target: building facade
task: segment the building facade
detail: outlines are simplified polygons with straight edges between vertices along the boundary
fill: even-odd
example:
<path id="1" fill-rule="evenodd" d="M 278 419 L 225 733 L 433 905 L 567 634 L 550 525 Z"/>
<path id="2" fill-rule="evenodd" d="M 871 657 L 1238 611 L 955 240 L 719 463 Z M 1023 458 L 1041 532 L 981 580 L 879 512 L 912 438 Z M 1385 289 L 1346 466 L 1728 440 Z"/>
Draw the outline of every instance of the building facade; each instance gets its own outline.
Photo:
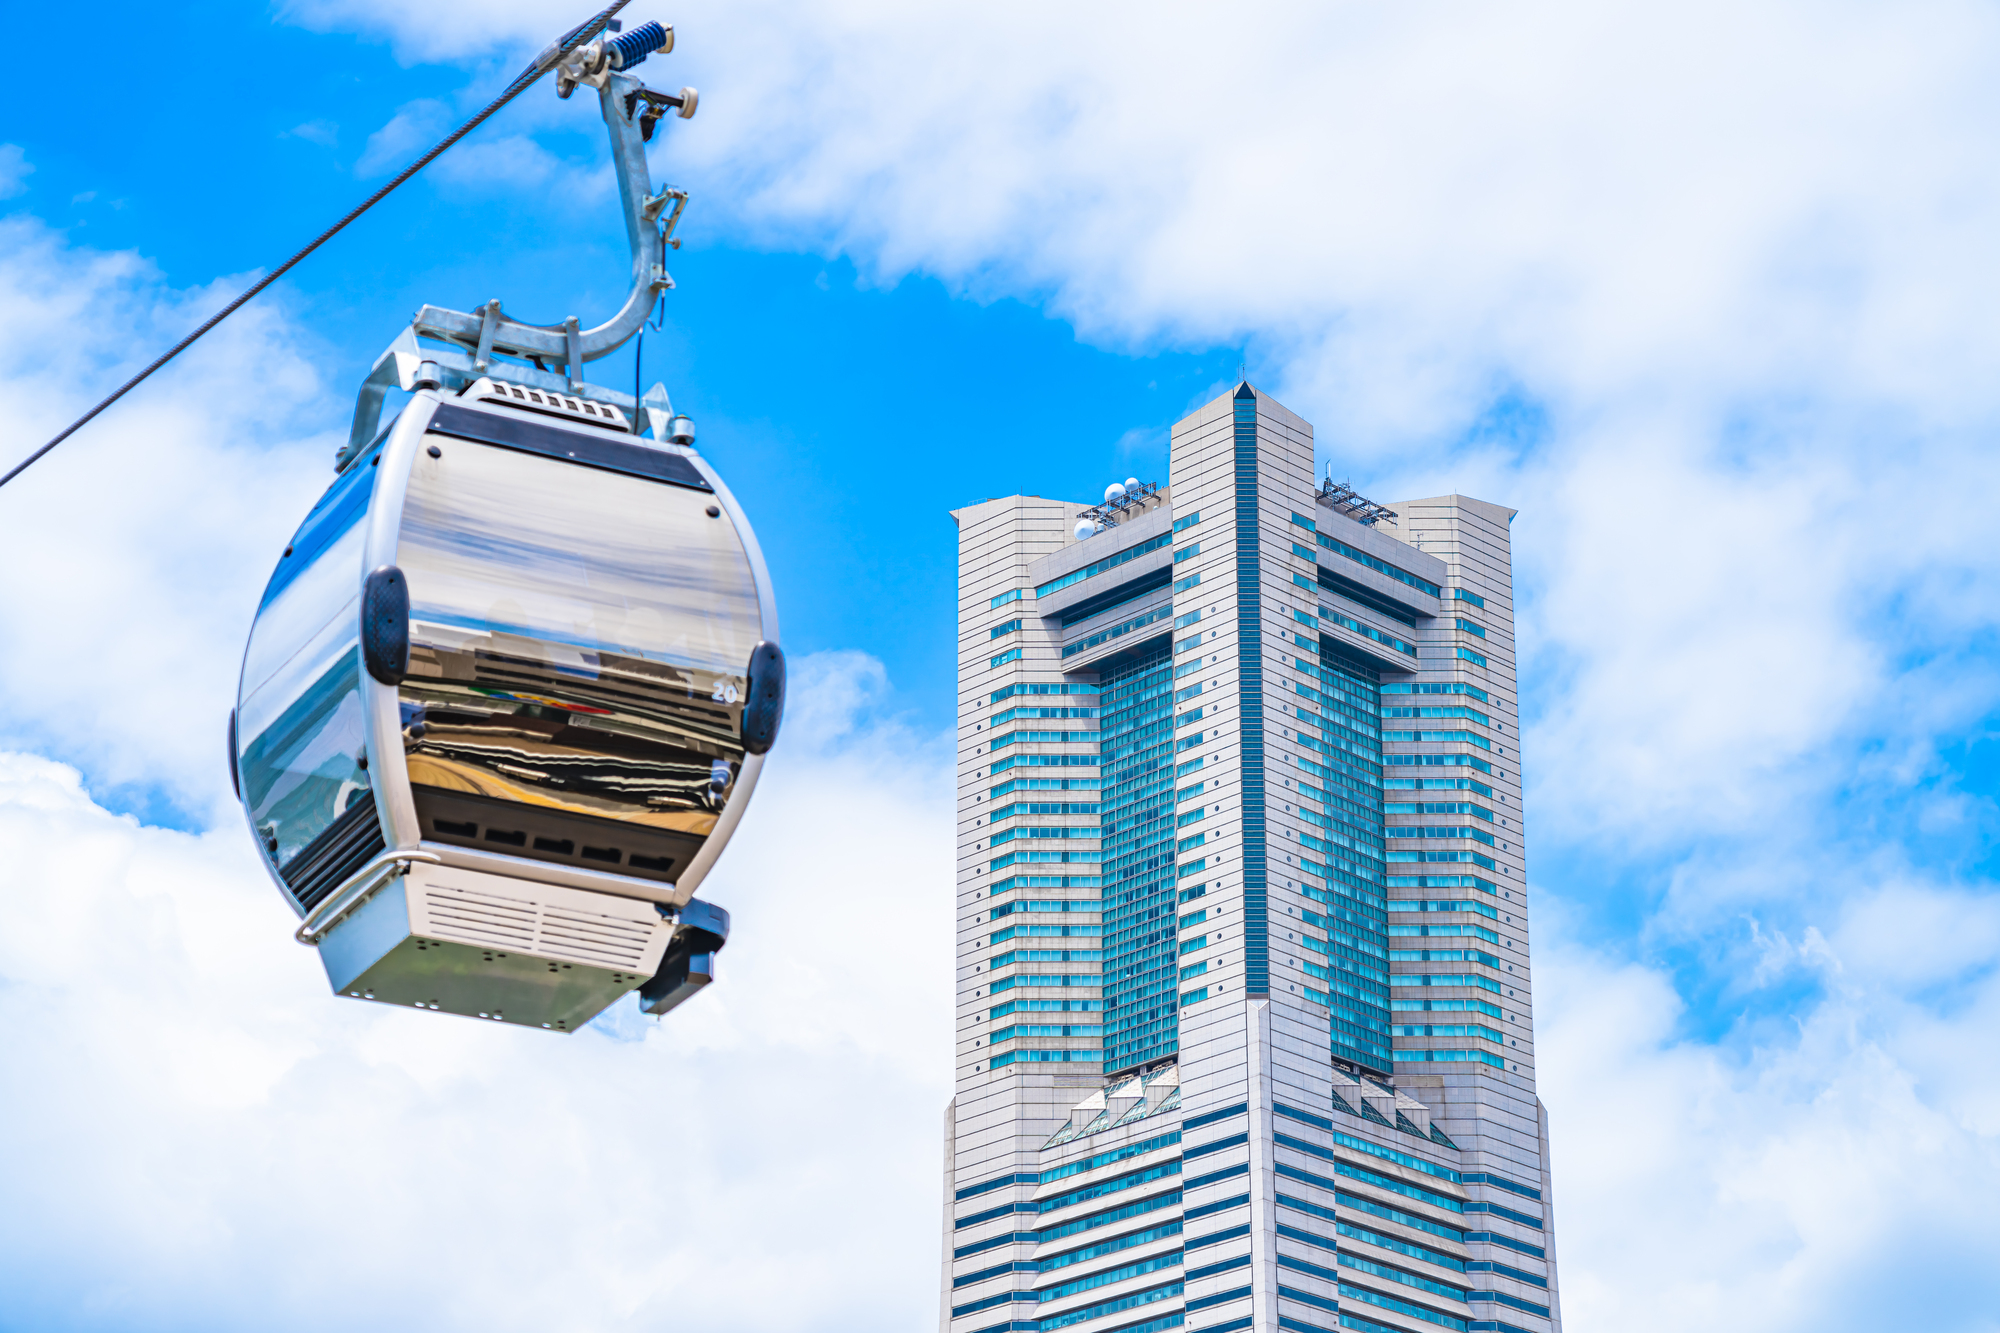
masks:
<path id="1" fill-rule="evenodd" d="M 1245 382 L 1175 426 L 1167 485 L 1143 484 L 1100 506 L 1014 495 L 960 509 L 957 1095 L 946 1112 L 941 1333 L 1151 1333 L 1171 1329 L 1551 1332 L 1560 1328 L 1546 1125 L 1535 1081 L 1508 508 L 1458 495 L 1374 505 L 1343 485 L 1316 482 L 1311 426 Z"/>

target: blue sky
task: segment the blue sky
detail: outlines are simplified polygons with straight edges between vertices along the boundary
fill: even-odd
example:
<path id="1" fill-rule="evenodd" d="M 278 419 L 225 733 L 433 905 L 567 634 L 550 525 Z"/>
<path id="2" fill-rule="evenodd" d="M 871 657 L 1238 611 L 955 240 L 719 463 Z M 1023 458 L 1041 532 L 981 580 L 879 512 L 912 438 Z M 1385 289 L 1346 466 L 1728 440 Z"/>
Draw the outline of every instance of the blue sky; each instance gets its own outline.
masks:
<path id="1" fill-rule="evenodd" d="M 2000 571 L 1990 499 L 2000 487 L 2000 309 L 1999 23 L 1973 4 L 1332 6 L 1020 8 L 975 14 L 876 0 L 629 11 L 675 23 L 682 47 L 647 76 L 703 89 L 700 116 L 668 126 L 653 171 L 694 190 L 664 333 L 645 352 L 757 521 L 801 679 L 785 745 L 714 891 L 738 918 L 723 986 L 662 1027 L 613 1023 L 562 1045 L 334 1004 L 251 858 L 218 756 L 241 638 L 275 551 L 323 484 L 361 372 L 421 301 L 591 319 L 622 296 L 623 242 L 593 109 L 537 89 L 0 498 L 0 1012 L 12 1046 L 0 1194 L 0 1328 L 426 1326 L 879 1330 L 934 1318 L 937 1119 L 949 1089 L 953 506 L 1022 489 L 1082 499 L 1114 477 L 1159 475 L 1168 425 L 1238 369 L 1317 425 L 1321 463 L 1380 500 L 1458 490 L 1514 506 L 1542 1087 L 1554 1128 L 1565 1313 L 1575 1329 L 1878 1329 L 1992 1330 L 2000 1098 L 1996 787 L 2000 789 Z M 93 96 L 33 63 L 0 92 L 0 457 L 19 456 L 384 178 L 578 16 L 546 3 L 307 3 L 93 11 L 120 46 Z M 296 1264 L 308 1250 L 356 1278 L 331 1293 Z M 700 1201 L 702 1229 L 658 1221 Z"/>
<path id="2" fill-rule="evenodd" d="M 951 507 L 1027 487 L 1070 496 L 1164 463 L 1165 428 L 1239 364 L 1239 350 L 1194 344 L 1114 351 L 1090 345 L 1030 299 L 968 300 L 925 272 L 864 275 L 831 245 L 803 252 L 747 245 L 724 200 L 697 195 L 684 223 L 664 332 L 646 340 L 646 384 L 663 379 L 754 514 L 785 601 L 787 638 L 800 651 L 863 645 L 883 660 L 927 725 L 946 726 L 952 713 L 952 612 Z M 141 117 L 112 101 L 58 102 L 32 81 L 0 92 L 0 116 L 34 168 L 12 203 L 92 249 L 137 250 L 178 287 L 273 265 L 436 138 L 517 65 L 404 63 L 382 41 L 274 22 L 258 7 L 213 6 L 195 11 L 136 8 L 112 20 L 157 69 L 223 66 L 224 77 L 161 80 Z M 294 273 L 279 300 L 311 336 L 331 397 L 300 406 L 295 429 L 324 426 L 349 409 L 341 398 L 423 301 L 466 309 L 497 293 L 526 319 L 597 318 L 622 302 L 629 263 L 615 198 L 572 199 L 446 171 L 419 177 Z M 502 144 L 530 126 L 541 149 L 587 174 L 604 165 L 604 133 L 592 97 L 561 104 L 545 89 L 485 129 L 475 143 Z M 676 121 L 661 135 L 655 178 L 676 179 L 675 135 L 699 131 Z M 592 372 L 629 389 L 634 348 Z M 400 113 L 420 128 L 370 143 Z M 880 635 L 885 606 L 911 631 Z M 692 77 L 657 60 L 660 80 Z"/>

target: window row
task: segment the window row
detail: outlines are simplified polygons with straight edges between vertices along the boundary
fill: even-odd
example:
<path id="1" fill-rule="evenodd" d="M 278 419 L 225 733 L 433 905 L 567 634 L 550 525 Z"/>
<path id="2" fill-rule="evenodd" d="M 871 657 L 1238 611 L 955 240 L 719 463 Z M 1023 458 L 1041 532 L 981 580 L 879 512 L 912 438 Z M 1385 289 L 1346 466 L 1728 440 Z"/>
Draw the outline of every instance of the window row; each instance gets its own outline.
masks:
<path id="1" fill-rule="evenodd" d="M 1020 900 L 990 909 L 988 920 L 1000 919 L 1012 914 L 1028 912 L 1036 913 L 1097 912 L 1102 910 L 1103 904 L 1101 899 L 1086 899 L 1040 900 Z"/>
<path id="2" fill-rule="evenodd" d="M 1316 533 L 1318 544 L 1408 586 L 1420 589 L 1435 597 L 1442 597 L 1443 587 L 1339 541 L 1323 533 Z"/>
<path id="3" fill-rule="evenodd" d="M 1488 694 L 1478 687 L 1462 682 L 1445 682 L 1441 683 L 1388 683 L 1380 686 L 1380 693 L 1384 695 L 1415 694 L 1462 695 L 1478 699 L 1482 702 L 1490 702 Z"/>
<path id="4" fill-rule="evenodd" d="M 996 971 L 1002 968 L 1026 962 L 1101 962 L 1103 954 L 1100 949 L 1076 949 L 1062 950 L 1040 949 L 1013 950 L 991 957 L 986 964 L 988 971 Z"/>
<path id="5" fill-rule="evenodd" d="M 1386 837 L 1392 839 L 1462 839 L 1478 841 L 1489 846 L 1497 844 L 1495 835 L 1471 826 L 1389 825 L 1385 830 Z"/>
<path id="6" fill-rule="evenodd" d="M 1483 1025 L 1471 1024 L 1402 1024 L 1394 1026 L 1392 1035 L 1400 1037 L 1469 1037 L 1487 1040 L 1499 1045 L 1505 1045 L 1505 1039 L 1499 1031 Z"/>
<path id="7" fill-rule="evenodd" d="M 1492 743 L 1488 738 L 1477 733 L 1462 730 L 1414 731 L 1395 731 L 1385 730 L 1380 734 L 1384 743 L 1451 743 L 1470 744 L 1483 749 L 1492 749 Z"/>
<path id="8" fill-rule="evenodd" d="M 996 1045 L 1015 1038 L 1038 1037 L 1057 1037 L 1102 1038 L 1103 1028 L 1099 1025 L 1079 1025 L 1017 1024 L 991 1030 L 986 1039 L 989 1045 Z"/>
<path id="9" fill-rule="evenodd" d="M 1390 961 L 1441 961 L 1474 962 L 1497 968 L 1503 966 L 1502 961 L 1495 956 L 1476 950 L 1390 950 Z"/>
<path id="10" fill-rule="evenodd" d="M 1008 1016 L 1017 1012 L 1101 1012 L 1104 1006 L 1102 1001 L 1092 999 L 1032 1000 L 1011 1000 L 988 1009 L 987 1018 L 991 1020 Z"/>
<path id="11" fill-rule="evenodd" d="M 1101 709 L 1093 707 L 1015 707 L 991 716 L 984 725 L 990 729 L 1018 719 L 1086 719 L 1100 717 Z"/>
<path id="12" fill-rule="evenodd" d="M 1031 974 L 995 980 L 985 989 L 994 994 L 1019 986 L 1033 987 L 1100 988 L 1102 983 L 1102 976 L 1096 973 L 1067 975 L 1049 974 Z"/>
<path id="13" fill-rule="evenodd" d="M 1492 944 L 1499 944 L 1499 938 L 1495 932 L 1487 928 L 1465 923 L 1441 924 L 1413 924 L 1391 923 L 1387 928 L 1387 935 L 1391 937 L 1458 937 L 1477 938 Z M 1037 927 L 1032 929 L 1039 931 L 1055 931 L 1056 927 Z"/>
<path id="14" fill-rule="evenodd" d="M 1385 778 L 1382 783 L 1383 790 L 1469 790 L 1476 794 L 1491 799 L 1494 793 L 1491 787 L 1470 779 L 1460 778 L 1429 778 L 1421 779 L 1399 778 Z"/>
<path id="15" fill-rule="evenodd" d="M 1414 1051 L 1397 1050 L 1394 1057 L 1397 1064 L 1412 1063 L 1453 1063 L 1476 1062 L 1504 1070 L 1507 1066 L 1507 1061 L 1504 1057 L 1477 1050 L 1448 1050 Z"/>
<path id="16" fill-rule="evenodd" d="M 1016 1063 L 1083 1063 L 1101 1066 L 1103 1062 L 1102 1050 L 1075 1051 L 1027 1050 L 1005 1053 L 994 1056 L 986 1062 L 989 1069 L 995 1069 Z"/>
<path id="17" fill-rule="evenodd" d="M 1100 816 L 1102 806 L 1097 802 L 1085 803 L 1053 802 L 1017 802 L 1002 806 L 990 807 L 986 819 L 988 823 L 996 823 L 1009 818 L 1031 815 L 1057 815 Z"/>
<path id="18" fill-rule="evenodd" d="M 1066 888 L 1071 887 L 1100 888 L 1100 877 L 1096 875 L 1066 875 L 1062 876 L 1014 876 L 988 884 L 988 892 L 993 895 L 1024 888 Z"/>
<path id="19" fill-rule="evenodd" d="M 987 870 L 995 871 L 1017 864 L 1034 864 L 1045 863 L 1064 864 L 1068 863 L 1095 864 L 1102 860 L 1101 850 L 1057 851 L 1034 851 L 1012 852 L 989 860 Z"/>
<path id="20" fill-rule="evenodd" d="M 1171 545 L 1171 536 L 1163 534 L 1056 579 L 1037 586 L 1034 590 L 1035 598 L 1042 598 L 1096 575 L 1122 565 L 1150 552 Z"/>
<path id="21" fill-rule="evenodd" d="M 1468 851 L 1429 851 L 1393 850 L 1385 853 L 1385 861 L 1395 863 L 1409 862 L 1430 863 L 1473 863 L 1489 870 L 1498 868 L 1494 859 L 1481 854 Z"/>
<path id="22" fill-rule="evenodd" d="M 1491 905 L 1469 900 L 1417 900 L 1391 899 L 1388 909 L 1393 913 L 1420 912 L 1468 912 L 1480 914 L 1495 920 L 1499 919 L 1497 908 Z"/>
<path id="23" fill-rule="evenodd" d="M 1112 1253 L 1176 1236 L 1182 1234 L 1182 1222 L 1175 1220 L 1049 1257 L 1029 1266 L 1042 1272 L 1054 1271 Z"/>
<path id="24" fill-rule="evenodd" d="M 1385 718 L 1437 718 L 1442 719 L 1459 718 L 1472 720 L 1483 726 L 1492 726 L 1488 715 L 1478 710 L 1462 705 L 1386 705 L 1380 708 L 1380 715 Z"/>
<path id="25" fill-rule="evenodd" d="M 997 704 L 1011 697 L 1030 695 L 1095 695 L 1100 693 L 1100 686 L 1095 683 L 1080 684 L 1066 683 L 1026 682 L 1009 685 L 990 693 L 989 704 Z"/>
<path id="26" fill-rule="evenodd" d="M 1388 802 L 1382 806 L 1383 815 L 1400 814 L 1469 814 L 1491 822 L 1495 817 L 1492 809 L 1469 802 Z"/>
<path id="27" fill-rule="evenodd" d="M 1341 615 L 1322 605 L 1319 609 L 1323 618 L 1352 632 L 1415 658 L 1418 654 L 1415 646 L 1361 623 L 1353 618 Z M 1307 645 L 1317 651 L 1317 643 Z"/>
<path id="28" fill-rule="evenodd" d="M 1443 888 L 1478 888 L 1493 895 L 1499 891 L 1497 885 L 1480 877 L 1471 875 L 1421 875 L 1417 876 L 1390 876 L 1385 881 L 1386 887 Z"/>
<path id="29" fill-rule="evenodd" d="M 1451 767 L 1466 766 L 1490 775 L 1494 772 L 1491 763 L 1473 756 L 1461 754 L 1395 754 L 1383 756 L 1382 762 L 1385 767 L 1418 766 L 1432 766 Z M 1491 795 L 1489 787 L 1484 794 Z"/>
<path id="30" fill-rule="evenodd" d="M 989 789 L 988 798 L 998 798 L 1019 791 L 1046 791 L 1095 790 L 1100 788 L 1101 778 L 1032 778 L 1028 779 L 1011 779 Z"/>
<path id="31" fill-rule="evenodd" d="M 1396 1000 L 1391 1003 L 1391 1009 L 1398 1012 L 1479 1012 L 1495 1019 L 1501 1019 L 1505 1016 L 1498 1006 L 1476 999 L 1448 999 L 1444 1000 Z"/>
<path id="32" fill-rule="evenodd" d="M 1074 925 L 1038 925 L 1010 926 L 989 935 L 988 945 L 995 945 L 1017 938 L 1068 938 L 1075 937 L 1095 940 L 1102 936 L 1102 925 L 1094 923 Z"/>
<path id="33" fill-rule="evenodd" d="M 1392 985 L 1399 988 L 1420 987 L 1463 987 L 1484 989 L 1497 995 L 1502 993 L 1502 986 L 1494 979 L 1475 974 L 1439 975 L 1397 974 L 1392 976 Z"/>
<path id="34" fill-rule="evenodd" d="M 1172 613 L 1171 606 L 1163 606 L 1152 611 L 1090 636 L 1074 644 L 1065 645 L 1061 651 L 1061 657 L 1066 658 L 1170 617 Z"/>
<path id="35" fill-rule="evenodd" d="M 988 846 L 998 846 L 1017 839 L 1047 840 L 1100 839 L 1102 829 L 1098 826 L 1017 826 L 993 833 L 988 840 Z"/>
<path id="36" fill-rule="evenodd" d="M 1015 767 L 1099 767 L 1101 757 L 1094 755 L 1055 754 L 1033 754 L 1006 757 L 990 762 L 988 772 L 994 775 Z"/>
<path id="37" fill-rule="evenodd" d="M 1101 741 L 1100 731 L 1016 731 L 995 737 L 986 745 L 989 752 L 1016 743 L 1097 744 Z"/>

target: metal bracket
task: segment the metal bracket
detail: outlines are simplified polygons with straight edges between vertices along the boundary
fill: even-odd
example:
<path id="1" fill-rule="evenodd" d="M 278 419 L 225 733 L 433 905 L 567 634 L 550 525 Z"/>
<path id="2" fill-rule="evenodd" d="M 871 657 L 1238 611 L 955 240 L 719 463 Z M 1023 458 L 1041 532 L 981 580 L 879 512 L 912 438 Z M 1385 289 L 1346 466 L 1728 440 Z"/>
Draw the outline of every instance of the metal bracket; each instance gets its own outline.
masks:
<path id="1" fill-rule="evenodd" d="M 563 325 L 565 344 L 565 361 L 568 377 L 568 387 L 573 394 L 583 381 L 583 368 L 578 318 L 573 315 L 566 318 Z"/>
<path id="2" fill-rule="evenodd" d="M 382 355 L 363 384 L 357 413 L 348 441 L 336 452 L 335 469 L 342 470 L 372 444 L 380 428 L 381 407 L 389 388 L 410 392 L 430 388 L 457 394 L 483 375 L 551 393 L 564 393 L 617 407 L 642 430 L 650 425 L 655 441 L 665 443 L 670 437 L 669 423 L 675 415 L 665 385 L 656 383 L 639 401 L 630 393 L 583 381 L 572 387 L 565 376 L 511 363 L 484 372 L 475 366 L 472 353 L 450 349 L 424 349 L 419 346 L 412 330 L 406 329 Z"/>
<path id="3" fill-rule="evenodd" d="M 625 110 L 628 119 L 632 116 L 637 102 L 643 100 L 645 107 L 639 111 L 639 127 L 643 141 L 650 142 L 658 121 L 671 109 L 682 119 L 692 118 L 698 106 L 699 91 L 690 87 L 683 87 L 677 96 L 639 87 L 626 95 Z"/>
<path id="4" fill-rule="evenodd" d="M 472 376 L 456 380 L 456 388 L 483 374 L 496 374 L 495 356 L 509 356 L 533 362 L 535 369 L 507 364 L 503 377 L 523 384 L 561 390 L 637 411 L 633 398 L 583 384 L 583 364 L 611 355 L 640 330 L 661 293 L 675 286 L 663 263 L 687 197 L 685 191 L 669 189 L 653 195 L 640 121 L 661 106 L 678 106 L 683 117 L 692 114 L 696 101 L 693 89 L 684 89 L 678 98 L 652 93 L 629 74 L 601 71 L 600 108 L 607 128 L 632 258 L 631 287 L 621 308 L 603 324 L 583 330 L 574 317 L 556 325 L 533 325 L 505 317 L 497 298 L 482 305 L 476 315 L 425 304 L 363 382 L 349 441 L 338 456 L 343 464 L 374 439 L 387 387 L 413 388 L 417 360 L 435 360 L 442 384 L 454 383 L 454 363 L 467 360 Z M 453 344 L 471 355 L 456 358 L 448 351 L 426 352 L 414 341 L 417 336 Z M 561 364 L 567 374 L 557 377 L 540 368 L 551 363 Z M 668 200 L 675 205 L 663 223 L 658 219 Z M 405 374 L 401 357 L 414 356 Z M 636 120 L 633 113 L 643 101 L 645 110 Z"/>
<path id="5" fill-rule="evenodd" d="M 442 858 L 432 853 L 409 850 L 393 850 L 375 857 L 341 890 L 331 895 L 308 913 L 295 932 L 296 942 L 315 947 L 330 929 L 377 890 L 408 872 L 412 863 L 441 863 Z"/>
<path id="6" fill-rule="evenodd" d="M 658 219 L 658 215 L 670 200 L 674 206 L 664 219 L 657 222 L 663 247 L 677 250 L 680 246 L 680 240 L 674 237 L 673 233 L 688 201 L 688 194 L 684 190 L 669 188 L 647 201 L 644 207 L 645 215 L 650 219 Z M 671 287 L 672 283 L 669 277 L 666 286 Z"/>
<path id="7" fill-rule="evenodd" d="M 657 383 L 639 401 L 638 408 L 644 415 L 644 425 L 651 429 L 655 440 L 665 441 L 669 438 L 671 421 L 675 415 L 667 390 L 663 384 Z"/>
<path id="8" fill-rule="evenodd" d="M 482 373 L 490 367 L 493 345 L 501 319 L 501 303 L 499 298 L 492 298 L 481 308 L 479 336 L 473 366 Z"/>

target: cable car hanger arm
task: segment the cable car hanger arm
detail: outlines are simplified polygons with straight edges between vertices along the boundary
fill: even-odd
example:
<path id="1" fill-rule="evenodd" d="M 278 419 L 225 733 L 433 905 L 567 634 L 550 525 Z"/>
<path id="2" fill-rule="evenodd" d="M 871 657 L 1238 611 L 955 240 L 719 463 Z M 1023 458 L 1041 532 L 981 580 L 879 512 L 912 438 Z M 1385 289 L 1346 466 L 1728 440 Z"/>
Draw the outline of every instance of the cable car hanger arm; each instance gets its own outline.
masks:
<path id="1" fill-rule="evenodd" d="M 571 380 L 581 380 L 581 364 L 611 354 L 637 333 L 662 292 L 674 285 L 663 264 L 669 235 L 685 203 L 686 193 L 675 189 L 652 195 L 641 121 L 649 118 L 636 107 L 643 100 L 649 112 L 660 102 L 679 108 L 682 119 L 693 115 L 698 95 L 690 88 L 676 95 L 656 94 L 625 73 L 611 73 L 604 78 L 600 93 L 632 256 L 632 286 L 621 309 L 604 323 L 584 331 L 573 317 L 558 325 L 534 325 L 504 317 L 495 299 L 473 314 L 425 304 L 412 322 L 418 334 L 476 348 L 473 368 L 484 374 L 494 353 L 559 362 L 569 369 Z M 668 203 L 675 205 L 662 221 Z"/>
<path id="2" fill-rule="evenodd" d="M 675 285 L 663 265 L 666 249 L 679 246 L 672 235 L 687 201 L 686 191 L 669 188 L 653 195 L 644 149 L 658 120 L 672 107 L 683 120 L 692 116 L 699 101 L 694 88 L 667 95 L 648 89 L 624 71 L 655 50 L 672 51 L 672 31 L 649 23 L 617 39 L 600 40 L 571 51 L 557 67 L 559 95 L 566 96 L 580 83 L 598 88 L 632 254 L 632 283 L 623 307 L 606 322 L 586 331 L 574 316 L 557 325 L 535 325 L 505 317 L 497 297 L 470 313 L 424 304 L 402 335 L 382 354 L 361 387 L 350 436 L 335 465 L 343 465 L 374 439 L 387 389 L 460 388 L 493 371 L 496 354 L 528 359 L 538 368 L 510 367 L 508 379 L 610 403 L 630 412 L 635 434 L 651 424 L 661 438 L 672 407 L 662 391 L 641 403 L 619 392 L 584 383 L 583 364 L 614 352 L 639 332 L 663 292 Z M 418 336 L 452 344 L 459 350 L 430 351 L 417 345 Z M 548 361 L 563 367 L 560 377 L 540 368 Z M 641 36 L 650 29 L 663 41 L 657 47 Z"/>

